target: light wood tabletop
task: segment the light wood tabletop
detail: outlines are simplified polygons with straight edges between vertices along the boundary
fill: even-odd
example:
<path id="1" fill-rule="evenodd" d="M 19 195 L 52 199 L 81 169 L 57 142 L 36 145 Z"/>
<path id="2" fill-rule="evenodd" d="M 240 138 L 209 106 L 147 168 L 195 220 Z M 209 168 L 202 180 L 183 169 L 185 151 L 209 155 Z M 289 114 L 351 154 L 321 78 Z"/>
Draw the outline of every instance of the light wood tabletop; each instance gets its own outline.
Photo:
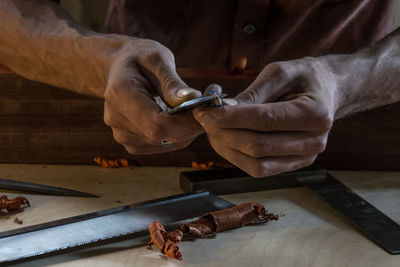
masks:
<path id="1" fill-rule="evenodd" d="M 220 233 L 213 239 L 200 239 L 182 242 L 179 247 L 183 255 L 183 261 L 170 259 L 163 255 L 155 248 L 149 250 L 142 244 L 148 237 L 124 241 L 35 260 L 20 264 L 20 266 L 190 266 L 372 266 L 400 266 L 400 255 L 391 255 L 373 243 L 353 227 L 346 219 L 315 195 L 304 188 L 292 188 L 221 196 L 236 204 L 251 201 L 257 201 L 266 205 L 270 212 L 283 215 L 279 220 L 263 225 L 249 226 Z M 95 166 L 0 164 L 0 177 L 63 187 L 100 195 L 100 198 L 88 198 L 62 197 L 24 194 L 31 202 L 32 206 L 19 213 L 3 214 L 0 218 L 0 231 L 8 230 L 58 219 L 180 193 L 178 173 L 189 168 L 163 167 L 134 167 L 130 169 L 107 169 Z M 400 222 L 400 172 L 362 172 L 332 171 L 334 175 L 364 198 L 398 223 Z M 18 196 L 18 193 L 1 191 L 0 195 L 6 194 L 10 197 Z M 24 225 L 15 224 L 15 218 L 22 220 Z"/>

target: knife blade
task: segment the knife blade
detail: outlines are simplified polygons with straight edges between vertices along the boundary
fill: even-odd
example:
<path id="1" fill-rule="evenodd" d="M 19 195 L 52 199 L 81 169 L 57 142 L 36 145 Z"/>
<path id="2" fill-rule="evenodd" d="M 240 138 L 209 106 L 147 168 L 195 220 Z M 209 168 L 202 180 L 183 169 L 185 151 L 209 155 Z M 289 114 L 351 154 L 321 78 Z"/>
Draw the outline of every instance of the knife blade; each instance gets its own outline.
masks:
<path id="1" fill-rule="evenodd" d="M 166 113 L 170 115 L 175 113 L 179 112 L 196 107 L 204 104 L 211 103 L 215 98 L 214 94 L 209 96 L 205 96 L 198 98 L 186 101 L 179 105 L 173 108 L 166 111 Z M 227 94 L 218 94 L 217 96 L 221 99 L 227 96 Z"/>
<path id="2" fill-rule="evenodd" d="M 14 180 L 0 178 L 0 189 L 19 191 L 23 192 L 32 193 L 36 193 L 50 195 L 68 196 L 79 197 L 99 197 L 99 196 L 92 194 L 78 191 L 59 187 L 57 187 L 41 184 L 27 182 Z"/>

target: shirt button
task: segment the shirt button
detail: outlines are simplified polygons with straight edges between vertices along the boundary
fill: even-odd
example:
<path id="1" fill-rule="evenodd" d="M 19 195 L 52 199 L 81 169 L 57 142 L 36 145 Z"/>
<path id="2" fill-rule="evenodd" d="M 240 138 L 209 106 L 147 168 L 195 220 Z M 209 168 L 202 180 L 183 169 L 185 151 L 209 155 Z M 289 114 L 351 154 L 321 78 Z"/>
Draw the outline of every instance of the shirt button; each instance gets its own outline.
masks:
<path id="1" fill-rule="evenodd" d="M 255 25 L 251 24 L 246 24 L 243 29 L 246 34 L 253 34 L 256 30 L 256 29 Z"/>
<path id="2" fill-rule="evenodd" d="M 231 72 L 235 74 L 240 74 L 244 72 L 246 68 L 247 64 L 247 60 L 248 61 L 246 57 L 241 57 L 237 59 L 231 64 Z"/>

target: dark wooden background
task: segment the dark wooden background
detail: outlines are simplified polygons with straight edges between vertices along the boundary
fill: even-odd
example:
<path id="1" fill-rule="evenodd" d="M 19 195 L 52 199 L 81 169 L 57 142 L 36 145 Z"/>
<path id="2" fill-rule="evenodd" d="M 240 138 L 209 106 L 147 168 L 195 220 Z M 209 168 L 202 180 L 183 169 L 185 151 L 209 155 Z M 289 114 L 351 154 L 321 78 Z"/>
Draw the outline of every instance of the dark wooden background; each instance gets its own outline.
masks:
<path id="1" fill-rule="evenodd" d="M 228 164 L 214 153 L 207 143 L 205 136 L 201 136 L 192 144 L 190 149 L 150 156 L 130 155 L 117 143 L 113 140 L 111 131 L 103 122 L 103 100 L 80 95 L 61 89 L 28 80 L 13 74 L 0 74 L 0 162 L 81 164 L 93 164 L 93 158 L 100 155 L 110 157 L 128 157 L 132 163 L 139 165 L 159 165 L 190 166 L 192 160 L 202 161 L 215 160 L 220 165 Z M 318 161 L 322 166 L 331 169 L 370 170 L 400 170 L 400 103 L 359 114 L 343 120 L 336 121 L 330 135 L 326 151 L 319 156 Z M 211 82 L 218 82 L 225 88 L 234 88 L 239 91 L 246 87 L 252 80 L 253 74 L 238 76 L 221 75 L 210 79 L 207 73 L 193 75 L 190 71 L 181 73 L 188 84 L 196 88 L 203 88 Z"/>

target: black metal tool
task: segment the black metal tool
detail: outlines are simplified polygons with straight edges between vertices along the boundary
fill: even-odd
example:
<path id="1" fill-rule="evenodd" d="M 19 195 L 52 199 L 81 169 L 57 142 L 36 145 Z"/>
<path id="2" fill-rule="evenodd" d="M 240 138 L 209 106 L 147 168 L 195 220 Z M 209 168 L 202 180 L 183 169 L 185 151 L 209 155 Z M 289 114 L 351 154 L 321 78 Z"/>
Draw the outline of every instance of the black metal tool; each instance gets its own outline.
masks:
<path id="1" fill-rule="evenodd" d="M 50 195 L 68 196 L 79 197 L 99 197 L 96 195 L 92 194 L 63 188 L 34 183 L 20 181 L 0 178 L 0 189 L 19 191 L 19 192 L 36 193 Z"/>
<path id="2" fill-rule="evenodd" d="M 316 193 L 335 209 L 345 215 L 351 222 L 354 225 L 373 241 L 391 254 L 400 254 L 400 225 L 384 214 L 349 188 L 339 181 L 333 176 L 327 172 L 325 176 L 313 177 L 301 177 L 298 181 L 312 191 Z"/>
<path id="3" fill-rule="evenodd" d="M 8 231 L 0 233 L 0 265 L 12 263 L 45 255 L 62 253 L 73 249 L 86 247 L 113 241 L 122 240 L 140 235 L 142 233 L 146 233 L 149 224 L 156 219 L 163 224 L 168 224 L 198 217 L 205 213 L 233 207 L 233 204 L 214 195 L 206 191 L 189 194 L 182 194 L 153 200 L 77 216 L 41 224 Z"/>
<path id="4" fill-rule="evenodd" d="M 255 178 L 236 168 L 221 168 L 197 171 L 188 171 L 180 173 L 180 187 L 186 192 L 192 192 L 198 190 L 207 190 L 217 195 L 226 194 L 231 194 L 245 192 L 251 192 L 267 190 L 297 187 L 303 186 L 297 182 L 300 177 L 305 177 L 326 176 L 326 172 L 315 167 L 310 167 L 297 171 L 284 173 L 264 178 Z"/>
<path id="5" fill-rule="evenodd" d="M 180 186 L 186 192 L 203 189 L 208 190 L 216 194 L 226 194 L 288 188 L 304 186 L 316 193 L 326 201 L 331 206 L 346 216 L 350 221 L 354 225 L 362 231 L 369 238 L 388 252 L 392 254 L 400 254 L 400 225 L 384 214 L 334 177 L 325 170 L 317 169 L 313 167 L 263 178 L 254 178 L 239 169 L 233 168 L 196 171 L 182 172 L 180 176 Z"/>

